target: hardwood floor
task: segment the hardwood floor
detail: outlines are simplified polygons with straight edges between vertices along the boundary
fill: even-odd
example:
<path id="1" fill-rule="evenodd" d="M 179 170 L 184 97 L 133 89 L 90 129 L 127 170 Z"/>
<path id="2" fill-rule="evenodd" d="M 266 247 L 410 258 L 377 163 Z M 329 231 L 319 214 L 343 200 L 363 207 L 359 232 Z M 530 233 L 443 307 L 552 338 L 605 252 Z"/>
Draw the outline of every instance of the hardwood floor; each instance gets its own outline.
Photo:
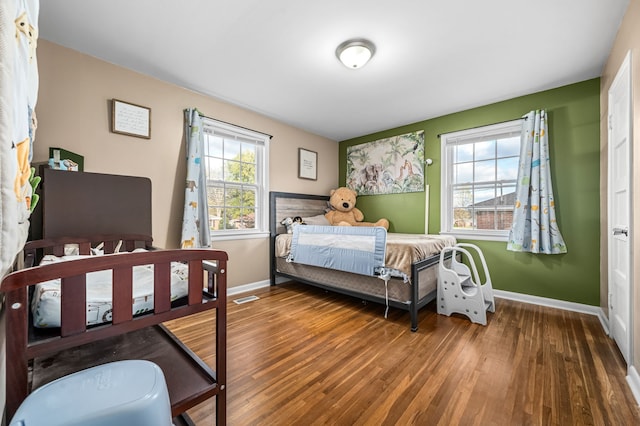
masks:
<path id="1" fill-rule="evenodd" d="M 640 411 L 625 381 L 625 365 L 612 340 L 605 335 L 598 319 L 593 316 L 498 299 L 496 313 L 490 315 L 487 327 L 472 324 L 462 316 L 445 317 L 437 314 L 433 303 L 421 311 L 419 331 L 410 333 L 408 312 L 390 308 L 388 320 L 383 317 L 384 307 L 294 283 L 254 292 L 260 300 L 239 305 L 228 301 L 228 345 L 227 416 L 229 425 L 370 425 L 627 425 L 640 424 Z M 213 366 L 211 312 L 167 323 L 170 329 L 209 364 Z M 188 412 L 197 425 L 213 425 L 214 402 L 208 401 Z"/>

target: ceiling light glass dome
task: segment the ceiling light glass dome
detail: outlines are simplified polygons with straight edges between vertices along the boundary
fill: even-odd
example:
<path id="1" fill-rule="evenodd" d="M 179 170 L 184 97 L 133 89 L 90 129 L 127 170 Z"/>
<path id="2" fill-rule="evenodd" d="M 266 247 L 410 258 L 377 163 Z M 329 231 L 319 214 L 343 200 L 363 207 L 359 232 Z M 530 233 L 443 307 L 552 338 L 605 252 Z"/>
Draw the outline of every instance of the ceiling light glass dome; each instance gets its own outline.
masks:
<path id="1" fill-rule="evenodd" d="M 348 40 L 338 46 L 336 50 L 336 55 L 341 62 L 347 67 L 353 69 L 361 68 L 363 66 L 371 59 L 375 52 L 375 46 L 370 41 L 362 39 L 351 39 L 353 40 Z"/>

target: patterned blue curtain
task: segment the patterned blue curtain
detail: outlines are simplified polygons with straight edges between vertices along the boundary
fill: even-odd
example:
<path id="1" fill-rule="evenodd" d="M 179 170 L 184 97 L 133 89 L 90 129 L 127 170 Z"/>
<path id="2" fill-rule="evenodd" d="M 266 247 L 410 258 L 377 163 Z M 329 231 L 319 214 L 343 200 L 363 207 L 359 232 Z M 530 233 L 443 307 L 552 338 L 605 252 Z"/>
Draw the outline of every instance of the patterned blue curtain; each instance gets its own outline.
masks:
<path id="1" fill-rule="evenodd" d="M 187 174 L 186 181 L 184 214 L 183 218 L 181 248 L 205 248 L 211 246 L 209 224 L 206 179 L 205 169 L 202 163 L 204 152 L 204 140 L 202 124 L 202 119 L 196 108 L 185 110 L 185 133 L 187 149 Z"/>
<path id="2" fill-rule="evenodd" d="M 567 253 L 567 248 L 561 235 L 556 219 L 549 160 L 549 146 L 546 115 L 544 110 L 530 111 L 525 117 L 521 137 L 521 147 L 513 222 L 507 246 L 507 250 L 518 252 L 525 252 L 551 254 Z"/>
<path id="3" fill-rule="evenodd" d="M 0 0 L 0 277 L 10 270 L 27 239 L 30 225 L 30 215 L 37 201 L 37 196 L 34 192 L 37 181 L 32 175 L 31 164 L 36 123 L 35 110 L 38 95 L 39 79 L 37 60 L 38 24 L 40 0 Z"/>

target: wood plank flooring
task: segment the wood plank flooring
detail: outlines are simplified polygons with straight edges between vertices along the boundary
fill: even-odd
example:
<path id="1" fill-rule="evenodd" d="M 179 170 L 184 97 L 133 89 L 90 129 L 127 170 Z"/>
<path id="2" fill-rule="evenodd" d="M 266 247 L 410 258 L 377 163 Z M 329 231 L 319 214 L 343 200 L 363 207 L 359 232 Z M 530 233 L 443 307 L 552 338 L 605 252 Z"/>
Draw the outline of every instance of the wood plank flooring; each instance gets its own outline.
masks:
<path id="1" fill-rule="evenodd" d="M 239 305 L 228 301 L 228 343 L 227 418 L 230 425 L 627 425 L 640 424 L 640 411 L 625 381 L 625 365 L 612 340 L 605 335 L 598 319 L 593 316 L 498 299 L 496 313 L 490 315 L 487 327 L 472 324 L 462 316 L 445 317 L 437 314 L 433 302 L 420 312 L 419 331 L 410 333 L 408 312 L 390 308 L 388 320 L 383 317 L 384 307 L 295 283 L 286 284 L 255 292 L 259 300 Z M 167 323 L 170 329 L 209 364 L 213 366 L 213 315 L 208 312 Z M 214 402 L 208 400 L 188 412 L 197 425 L 214 425 Z"/>

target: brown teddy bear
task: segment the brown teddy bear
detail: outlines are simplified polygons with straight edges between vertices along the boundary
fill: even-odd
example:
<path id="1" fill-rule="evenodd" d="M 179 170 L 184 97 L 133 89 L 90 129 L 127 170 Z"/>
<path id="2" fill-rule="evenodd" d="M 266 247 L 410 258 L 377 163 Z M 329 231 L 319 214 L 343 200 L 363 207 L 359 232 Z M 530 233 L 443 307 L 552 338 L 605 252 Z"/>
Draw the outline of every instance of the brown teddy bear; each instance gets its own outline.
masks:
<path id="1" fill-rule="evenodd" d="M 326 213 L 325 216 L 331 225 L 344 226 L 378 226 L 383 227 L 388 230 L 389 224 L 388 220 L 383 218 L 374 223 L 368 222 L 363 222 L 364 215 L 359 209 L 355 207 L 357 195 L 355 191 L 345 187 L 331 190 L 329 204 L 335 209 Z"/>

